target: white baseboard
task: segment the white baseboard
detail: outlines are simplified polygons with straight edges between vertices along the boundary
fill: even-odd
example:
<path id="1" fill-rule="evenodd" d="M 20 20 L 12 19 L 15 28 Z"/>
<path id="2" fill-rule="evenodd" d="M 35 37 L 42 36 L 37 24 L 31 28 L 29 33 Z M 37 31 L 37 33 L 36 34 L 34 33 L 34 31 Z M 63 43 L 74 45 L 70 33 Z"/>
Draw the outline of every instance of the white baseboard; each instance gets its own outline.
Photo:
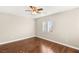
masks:
<path id="1" fill-rule="evenodd" d="M 33 37 L 36 37 L 34 36 L 28 36 L 30 37 L 26 37 L 13 40 L 5 42 L 0 43 L 0 45 L 13 42 L 21 40 L 26 39 Z"/>
<path id="2" fill-rule="evenodd" d="M 68 47 L 72 47 L 71 48 L 79 50 L 79 48 L 74 46 L 73 46 L 63 43 L 53 40 L 51 40 L 51 39 L 40 36 L 36 36 L 39 38 L 40 38 L 50 41 L 63 45 Z"/>

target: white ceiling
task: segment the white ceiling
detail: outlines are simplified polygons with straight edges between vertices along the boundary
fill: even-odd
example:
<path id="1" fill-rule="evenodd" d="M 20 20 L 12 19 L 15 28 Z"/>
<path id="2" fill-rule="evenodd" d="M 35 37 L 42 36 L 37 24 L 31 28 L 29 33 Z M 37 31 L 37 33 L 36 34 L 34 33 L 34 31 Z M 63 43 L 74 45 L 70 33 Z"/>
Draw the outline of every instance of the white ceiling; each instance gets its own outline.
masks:
<path id="1" fill-rule="evenodd" d="M 33 18 L 37 18 L 42 17 L 44 16 L 53 14 L 65 11 L 70 10 L 76 8 L 78 8 L 78 6 L 40 6 L 45 10 L 41 13 L 36 15 L 32 15 L 31 12 L 25 12 L 25 10 L 29 10 L 30 8 L 29 7 L 21 6 L 0 6 L 0 13 L 6 13 L 15 15 L 20 16 L 28 16 L 29 15 L 33 17 Z"/>

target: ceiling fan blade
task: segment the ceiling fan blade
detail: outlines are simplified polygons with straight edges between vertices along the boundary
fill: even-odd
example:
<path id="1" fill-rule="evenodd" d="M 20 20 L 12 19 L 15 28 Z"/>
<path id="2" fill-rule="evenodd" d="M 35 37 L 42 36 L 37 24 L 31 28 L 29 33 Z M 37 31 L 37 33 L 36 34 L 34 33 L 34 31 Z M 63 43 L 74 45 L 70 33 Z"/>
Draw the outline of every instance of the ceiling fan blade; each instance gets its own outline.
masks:
<path id="1" fill-rule="evenodd" d="M 30 10 L 24 10 L 27 11 L 32 11 Z"/>
<path id="2" fill-rule="evenodd" d="M 33 6 L 28 6 L 31 8 L 33 8 Z"/>
<path id="3" fill-rule="evenodd" d="M 37 7 L 33 6 L 28 6 L 32 9 L 37 9 Z"/>
<path id="4" fill-rule="evenodd" d="M 44 8 L 40 8 L 39 10 L 38 8 L 38 11 L 42 11 L 43 9 Z"/>

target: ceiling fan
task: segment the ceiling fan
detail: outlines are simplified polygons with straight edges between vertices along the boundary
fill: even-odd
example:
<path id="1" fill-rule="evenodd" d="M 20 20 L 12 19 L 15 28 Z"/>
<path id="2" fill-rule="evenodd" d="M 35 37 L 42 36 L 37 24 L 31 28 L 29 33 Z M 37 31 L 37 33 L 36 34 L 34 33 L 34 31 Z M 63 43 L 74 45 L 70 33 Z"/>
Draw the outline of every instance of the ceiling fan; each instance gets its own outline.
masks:
<path id="1" fill-rule="evenodd" d="M 41 8 L 34 6 L 29 6 L 31 10 L 24 10 L 27 11 L 31 11 L 32 14 L 37 14 L 42 12 L 43 10 L 43 8 Z"/>

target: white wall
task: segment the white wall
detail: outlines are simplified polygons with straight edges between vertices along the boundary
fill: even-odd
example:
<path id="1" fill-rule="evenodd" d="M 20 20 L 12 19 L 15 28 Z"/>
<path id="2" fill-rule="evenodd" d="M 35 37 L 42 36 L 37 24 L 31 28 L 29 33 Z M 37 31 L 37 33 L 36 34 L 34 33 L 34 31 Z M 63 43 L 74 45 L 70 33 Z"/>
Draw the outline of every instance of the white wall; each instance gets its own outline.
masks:
<path id="1" fill-rule="evenodd" d="M 31 37 L 35 36 L 34 27 L 34 20 L 30 17 L 32 16 L 21 17 L 23 16 L 17 16 L 9 14 L 0 13 L 0 44 L 1 44 L 5 42 L 13 41 L 23 39 L 30 37 Z"/>
<path id="2" fill-rule="evenodd" d="M 36 33 L 37 31 L 36 35 L 42 37 L 47 38 L 53 41 L 53 40 L 61 43 L 67 44 L 72 46 L 77 47 L 79 48 L 79 9 L 76 9 L 72 10 L 60 13 L 49 16 L 44 17 L 37 19 L 36 20 Z M 42 31 L 42 27 L 41 23 L 44 21 L 50 20 L 49 19 L 54 22 L 54 29 L 53 27 L 52 32 L 46 33 L 48 32 L 44 33 Z"/>

